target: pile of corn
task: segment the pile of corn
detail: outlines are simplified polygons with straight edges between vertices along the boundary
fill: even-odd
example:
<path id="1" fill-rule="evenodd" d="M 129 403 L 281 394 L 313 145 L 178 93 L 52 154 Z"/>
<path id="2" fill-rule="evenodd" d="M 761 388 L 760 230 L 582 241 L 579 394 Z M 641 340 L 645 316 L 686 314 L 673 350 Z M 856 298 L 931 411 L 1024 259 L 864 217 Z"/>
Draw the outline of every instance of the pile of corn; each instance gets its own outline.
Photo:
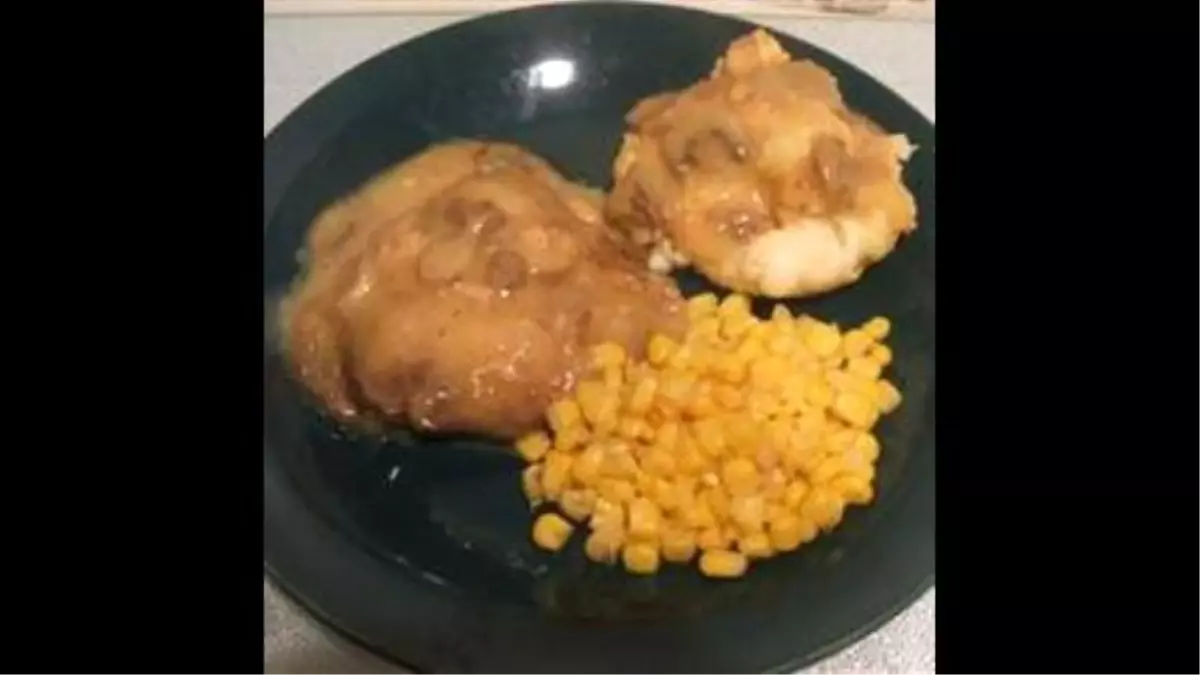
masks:
<path id="1" fill-rule="evenodd" d="M 562 513 L 545 512 L 535 520 L 531 536 L 540 547 L 557 551 L 567 542 L 577 522 L 589 526 L 584 551 L 595 562 L 622 563 L 629 572 L 651 575 L 663 562 L 688 563 L 699 554 L 699 571 L 712 578 L 744 575 L 750 561 L 794 550 L 840 522 L 846 505 L 870 503 L 880 445 L 871 431 L 880 417 L 900 405 L 900 392 L 880 375 L 893 356 L 884 343 L 890 324 L 881 317 L 841 334 L 837 327 L 805 316 L 793 318 L 783 304 L 775 307 L 769 320 L 756 319 L 745 296 L 732 294 L 720 302 L 710 293 L 689 299 L 690 326 L 682 345 L 658 334 L 650 339 L 646 363 L 630 360 L 618 344 L 602 344 L 593 349 L 594 372 L 578 383 L 571 397 L 553 402 L 546 415 L 550 433 L 538 432 L 519 439 L 515 447 L 528 464 L 522 475 L 523 490 L 533 506 L 549 501 Z"/>

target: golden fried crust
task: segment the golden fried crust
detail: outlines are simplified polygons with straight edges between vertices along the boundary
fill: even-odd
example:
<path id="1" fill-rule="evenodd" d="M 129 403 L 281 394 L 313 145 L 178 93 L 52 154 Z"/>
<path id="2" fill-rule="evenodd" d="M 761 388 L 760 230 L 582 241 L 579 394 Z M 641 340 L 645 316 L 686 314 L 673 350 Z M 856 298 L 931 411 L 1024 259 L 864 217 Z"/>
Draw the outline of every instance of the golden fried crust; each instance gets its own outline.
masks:
<path id="1" fill-rule="evenodd" d="M 567 182 L 542 160 L 512 145 L 463 141 L 438 146 L 389 170 L 321 214 L 312 226 L 307 245 L 307 273 L 284 303 L 284 343 L 301 381 L 337 415 L 344 420 L 396 421 L 429 430 L 475 432 L 511 437 L 535 427 L 551 399 L 570 389 L 585 364 L 587 346 L 611 339 L 620 343 L 638 355 L 653 329 L 675 335 L 683 328 L 682 300 L 672 283 L 646 271 L 644 251 L 617 236 L 601 219 L 601 195 Z"/>
<path id="2" fill-rule="evenodd" d="M 614 163 L 614 189 L 604 207 L 608 220 L 651 250 L 651 266 L 660 271 L 690 263 L 711 279 L 734 290 L 777 297 L 802 296 L 829 290 L 855 281 L 867 267 L 890 253 L 900 236 L 916 227 L 915 201 L 901 181 L 901 164 L 912 150 L 902 136 L 889 136 L 869 120 L 845 107 L 832 74 L 810 61 L 794 61 L 767 32 L 759 30 L 736 40 L 718 62 L 710 77 L 680 92 L 658 94 L 639 102 L 627 116 L 629 128 Z"/>

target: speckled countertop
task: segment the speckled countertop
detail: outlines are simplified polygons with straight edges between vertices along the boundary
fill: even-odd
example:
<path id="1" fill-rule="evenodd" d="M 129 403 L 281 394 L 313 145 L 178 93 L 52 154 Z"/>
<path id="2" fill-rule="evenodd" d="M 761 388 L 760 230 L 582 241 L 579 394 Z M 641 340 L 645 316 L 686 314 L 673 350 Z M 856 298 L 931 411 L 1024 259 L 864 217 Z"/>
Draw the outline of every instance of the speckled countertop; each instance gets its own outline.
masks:
<path id="1" fill-rule="evenodd" d="M 352 17 L 266 17 L 264 31 L 264 135 L 312 93 L 355 64 L 394 44 L 462 18 L 456 15 L 419 15 Z M 933 120 L 935 116 L 934 24 L 854 20 L 778 19 L 765 18 L 758 21 L 780 31 L 790 33 L 836 53 L 881 80 Z M 398 671 L 328 636 L 264 581 L 264 671 L 271 673 L 385 673 Z M 934 673 L 935 663 L 935 592 L 931 589 L 925 596 L 877 632 L 806 671 L 810 673 Z"/>

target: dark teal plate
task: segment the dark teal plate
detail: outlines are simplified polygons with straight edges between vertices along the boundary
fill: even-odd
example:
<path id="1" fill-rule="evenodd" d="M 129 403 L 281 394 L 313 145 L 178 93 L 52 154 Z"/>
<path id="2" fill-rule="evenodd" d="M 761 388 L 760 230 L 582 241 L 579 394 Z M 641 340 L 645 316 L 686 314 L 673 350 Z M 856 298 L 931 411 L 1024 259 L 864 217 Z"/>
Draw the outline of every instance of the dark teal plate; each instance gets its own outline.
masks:
<path id="1" fill-rule="evenodd" d="M 850 104 L 921 147 L 908 164 L 906 176 L 922 212 L 918 231 L 855 286 L 791 307 L 849 325 L 881 313 L 893 319 L 894 378 L 906 396 L 903 406 L 882 424 L 877 500 L 870 508 L 851 509 L 840 529 L 796 553 L 758 564 L 744 580 L 713 583 L 689 569 L 671 569 L 655 578 L 636 578 L 585 563 L 577 543 L 558 557 L 541 553 L 529 543 L 530 517 L 519 489 L 518 464 L 485 438 L 421 439 L 400 431 L 385 439 L 353 437 L 326 422 L 289 377 L 269 330 L 264 330 L 264 559 L 267 572 L 317 618 L 362 645 L 412 670 L 459 672 L 744 672 L 796 670 L 845 646 L 886 622 L 934 583 L 934 129 L 912 106 L 854 67 L 803 42 L 779 35 L 791 53 L 817 60 L 836 75 Z M 322 207 L 390 164 L 439 141 L 462 136 L 517 141 L 554 163 L 569 177 L 606 187 L 625 112 L 642 96 L 688 85 L 707 73 L 726 45 L 753 26 L 734 19 L 665 6 L 585 3 L 502 13 L 461 23 L 390 49 L 342 76 L 302 105 L 267 137 L 264 148 L 264 299 L 272 304 L 297 272 L 296 254 L 309 222 Z M 710 286 L 687 272 L 678 277 L 687 294 Z"/>

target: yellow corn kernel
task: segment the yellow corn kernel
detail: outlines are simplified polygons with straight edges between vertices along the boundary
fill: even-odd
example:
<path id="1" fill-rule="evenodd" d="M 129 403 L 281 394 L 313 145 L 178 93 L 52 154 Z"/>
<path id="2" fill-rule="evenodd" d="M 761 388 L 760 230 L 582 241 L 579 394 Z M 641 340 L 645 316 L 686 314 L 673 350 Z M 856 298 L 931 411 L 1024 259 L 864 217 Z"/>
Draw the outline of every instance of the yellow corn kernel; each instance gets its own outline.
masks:
<path id="1" fill-rule="evenodd" d="M 750 366 L 750 382 L 757 387 L 771 389 L 778 388 L 783 381 L 787 371 L 787 364 L 778 357 L 765 355 L 756 359 Z"/>
<path id="2" fill-rule="evenodd" d="M 734 356 L 740 359 L 743 363 L 750 364 L 754 362 L 765 355 L 765 347 L 761 341 L 757 338 L 752 336 L 747 336 L 738 346 L 734 352 Z"/>
<path id="3" fill-rule="evenodd" d="M 748 558 L 743 554 L 733 551 L 713 550 L 709 549 L 702 552 L 699 562 L 699 569 L 704 576 L 712 578 L 736 578 L 744 575 L 748 567 Z"/>
<path id="4" fill-rule="evenodd" d="M 543 432 L 535 432 L 526 435 L 517 440 L 515 444 L 515 448 L 520 456 L 527 462 L 531 463 L 542 459 L 551 446 L 550 438 Z"/>
<path id="5" fill-rule="evenodd" d="M 602 478 L 596 488 L 600 496 L 613 503 L 624 504 L 631 502 L 636 496 L 636 489 L 632 484 L 626 481 L 614 478 Z"/>
<path id="6" fill-rule="evenodd" d="M 688 527 L 692 529 L 701 530 L 713 527 L 717 524 L 716 519 L 706 501 L 702 499 L 696 499 L 689 505 L 681 510 L 681 520 Z"/>
<path id="7" fill-rule="evenodd" d="M 756 324 L 754 317 L 751 315 L 729 315 L 721 319 L 721 323 L 720 332 L 721 336 L 728 340 L 735 340 L 749 336 L 753 331 Z"/>
<path id="8" fill-rule="evenodd" d="M 839 476 L 850 475 L 854 476 L 872 485 L 876 476 L 876 471 L 874 465 L 863 463 L 851 464 L 847 458 L 847 469 Z M 835 483 L 839 478 L 834 478 Z"/>
<path id="9" fill-rule="evenodd" d="M 777 357 L 783 358 L 787 358 L 792 356 L 796 349 L 797 344 L 795 335 L 779 331 L 768 334 L 765 343 L 767 352 Z"/>
<path id="10" fill-rule="evenodd" d="M 848 331 L 843 335 L 842 344 L 842 350 L 844 355 L 848 358 L 853 358 L 862 356 L 868 353 L 873 341 L 867 333 L 861 329 L 853 329 Z"/>
<path id="11" fill-rule="evenodd" d="M 859 505 L 869 504 L 873 500 L 874 494 L 870 480 L 862 475 L 850 473 L 837 476 L 829 486 L 848 503 Z"/>
<path id="12" fill-rule="evenodd" d="M 589 489 L 568 489 L 563 491 L 558 500 L 558 505 L 566 516 L 575 522 L 584 522 L 588 520 L 596 500 L 596 495 L 594 491 Z"/>
<path id="13" fill-rule="evenodd" d="M 878 459 L 880 452 L 880 444 L 874 435 L 868 432 L 861 432 L 856 435 L 848 453 L 855 455 L 864 462 L 872 464 Z"/>
<path id="14" fill-rule="evenodd" d="M 664 449 L 656 447 L 650 450 L 646 455 L 641 467 L 650 474 L 668 479 L 677 473 L 677 464 L 676 459 L 673 453 Z"/>
<path id="15" fill-rule="evenodd" d="M 657 399 L 658 407 L 665 412 L 678 411 L 682 409 L 688 401 L 695 384 L 695 378 L 686 373 L 675 371 L 668 371 L 663 376 L 659 385 L 659 394 Z"/>
<path id="16" fill-rule="evenodd" d="M 721 477 L 724 485 L 731 495 L 749 495 L 759 488 L 760 477 L 755 463 L 741 456 L 724 462 L 721 472 Z"/>
<path id="17" fill-rule="evenodd" d="M 694 476 L 703 472 L 709 463 L 694 440 L 687 436 L 675 451 L 676 468 L 679 473 L 688 476 Z"/>
<path id="18" fill-rule="evenodd" d="M 770 539 L 765 532 L 757 531 L 742 536 L 737 543 L 739 551 L 743 553 L 747 558 L 756 559 L 765 559 L 773 556 L 775 552 Z"/>
<path id="19" fill-rule="evenodd" d="M 702 451 L 710 457 L 719 457 L 724 451 L 726 447 L 725 431 L 719 421 L 711 418 L 706 418 L 695 421 L 692 426 L 693 436 Z"/>
<path id="20" fill-rule="evenodd" d="M 732 543 L 732 539 L 719 527 L 714 526 L 702 529 L 696 536 L 697 547 L 704 551 L 724 549 L 728 549 Z"/>
<path id="21" fill-rule="evenodd" d="M 768 501 L 766 511 L 766 520 L 768 524 L 793 511 L 789 509 L 779 500 L 773 499 Z"/>
<path id="22" fill-rule="evenodd" d="M 627 360 L 623 368 L 623 372 L 625 381 L 631 383 L 636 383 L 645 378 L 654 376 L 654 368 L 647 362 L 631 360 Z"/>
<path id="23" fill-rule="evenodd" d="M 836 416 L 851 425 L 863 429 L 870 429 L 878 419 L 879 411 L 874 402 L 863 396 L 853 392 L 844 391 L 836 395 L 831 410 Z"/>
<path id="24" fill-rule="evenodd" d="M 656 332 L 650 339 L 647 348 L 647 357 L 650 363 L 657 366 L 664 365 L 679 347 L 673 340 L 666 336 Z"/>
<path id="25" fill-rule="evenodd" d="M 632 441 L 637 440 L 639 431 L 638 422 L 645 424 L 644 420 L 634 417 L 619 417 L 616 432 L 617 436 L 628 441 Z"/>
<path id="26" fill-rule="evenodd" d="M 532 528 L 532 539 L 540 547 L 549 551 L 558 551 L 564 546 L 573 530 L 572 524 L 556 513 L 545 513 L 538 517 Z"/>
<path id="27" fill-rule="evenodd" d="M 588 430 L 583 425 L 576 425 L 564 429 L 555 436 L 552 449 L 565 453 L 570 452 L 586 444 L 589 434 Z"/>
<path id="28" fill-rule="evenodd" d="M 646 413 L 650 408 L 653 403 L 658 386 L 658 378 L 652 375 L 636 380 L 633 390 L 626 403 L 626 409 L 631 413 L 638 415 Z"/>
<path id="29" fill-rule="evenodd" d="M 815 378 L 808 382 L 808 386 L 804 393 L 804 400 L 812 407 L 818 410 L 822 410 L 832 405 L 835 394 L 832 387 L 823 380 Z"/>
<path id="30" fill-rule="evenodd" d="M 695 418 L 710 417 L 719 413 L 720 409 L 710 393 L 706 391 L 698 391 L 690 400 L 687 407 L 687 412 Z"/>
<path id="31" fill-rule="evenodd" d="M 703 491 L 703 497 L 708 504 L 713 515 L 719 522 L 723 522 L 729 518 L 730 514 L 730 499 L 727 493 L 719 487 L 714 486 L 707 488 Z"/>
<path id="32" fill-rule="evenodd" d="M 731 520 L 744 532 L 754 532 L 762 529 L 766 519 L 766 503 L 762 496 L 758 495 L 738 496 L 731 500 L 729 509 Z"/>
<path id="33" fill-rule="evenodd" d="M 612 367 L 621 367 L 626 360 L 626 352 L 623 346 L 614 342 L 604 342 L 592 348 L 592 361 L 594 366 L 601 369 L 606 369 Z"/>
<path id="34" fill-rule="evenodd" d="M 882 367 L 888 366 L 893 361 L 893 352 L 887 345 L 881 344 L 875 344 L 866 352 L 866 357 L 876 362 Z"/>
<path id="35" fill-rule="evenodd" d="M 673 528 L 664 532 L 661 538 L 662 557 L 669 562 L 686 563 L 694 557 L 697 548 L 695 537 L 691 532 L 677 528 Z"/>
<path id="36" fill-rule="evenodd" d="M 654 439 L 654 445 L 663 450 L 669 453 L 674 452 L 680 444 L 680 426 L 678 422 L 672 421 L 667 421 L 660 425 L 655 432 Z"/>
<path id="37" fill-rule="evenodd" d="M 695 358 L 693 347 L 685 344 L 676 349 L 667 360 L 666 367 L 679 371 L 689 370 L 693 365 Z"/>
<path id="38" fill-rule="evenodd" d="M 626 570 L 632 573 L 646 575 L 655 573 L 660 568 L 660 558 L 657 546 L 643 542 L 631 542 L 622 550 L 622 559 Z"/>
<path id="39" fill-rule="evenodd" d="M 804 477 L 811 476 L 824 459 L 823 451 L 819 445 L 805 446 L 793 446 L 784 456 L 785 465 L 799 475 Z"/>
<path id="40" fill-rule="evenodd" d="M 765 498 L 771 501 L 774 501 L 782 499 L 789 483 L 786 472 L 778 466 L 774 466 L 768 470 L 763 485 L 762 493 Z M 760 467 L 766 463 L 760 458 Z M 776 458 L 775 462 L 780 461 Z"/>
<path id="41" fill-rule="evenodd" d="M 901 392 L 890 382 L 886 380 L 879 380 L 876 385 L 876 402 L 881 413 L 886 414 L 895 410 L 900 404 L 902 400 Z"/>
<path id="42" fill-rule="evenodd" d="M 572 475 L 576 482 L 585 486 L 595 485 L 599 481 L 606 454 L 603 444 L 593 443 L 576 456 L 572 464 Z"/>
<path id="43" fill-rule="evenodd" d="M 584 545 L 585 555 L 591 560 L 599 563 L 612 564 L 620 555 L 623 539 L 620 531 L 611 529 L 598 529 L 592 531 L 586 540 Z"/>
<path id="44" fill-rule="evenodd" d="M 765 341 L 770 331 L 772 324 L 768 321 L 761 321 L 751 313 L 750 318 L 750 325 L 743 339 L 750 340 L 752 339 L 757 341 L 765 347 Z"/>
<path id="45" fill-rule="evenodd" d="M 598 495 L 594 503 L 589 524 L 594 531 L 604 531 L 624 533 L 626 525 L 626 510 L 621 503 L 609 500 L 602 495 Z"/>
<path id="46" fill-rule="evenodd" d="M 809 476 L 810 481 L 815 485 L 821 485 L 830 483 L 837 476 L 845 472 L 846 467 L 844 462 L 840 455 L 831 455 L 822 461 Z"/>
<path id="47" fill-rule="evenodd" d="M 794 418 L 802 413 L 813 409 L 812 405 L 807 402 L 806 393 L 811 379 L 806 374 L 790 372 L 782 379 L 778 389 L 778 409 L 777 416 L 784 419 Z"/>
<path id="48" fill-rule="evenodd" d="M 862 326 L 862 330 L 874 340 L 880 341 L 886 338 L 890 332 L 891 328 L 891 323 L 886 317 L 874 317 Z"/>
<path id="49" fill-rule="evenodd" d="M 645 539 L 657 538 L 660 534 L 662 517 L 658 505 L 646 498 L 642 497 L 634 499 L 629 505 L 628 514 L 628 529 L 630 536 Z"/>
<path id="50" fill-rule="evenodd" d="M 658 477 L 652 475 L 646 472 L 639 467 L 635 467 L 632 477 L 632 481 L 636 491 L 635 498 L 640 497 L 644 497 L 653 500 L 654 493 Z"/>
<path id="51" fill-rule="evenodd" d="M 704 462 L 701 472 L 688 472 L 681 469 L 673 479 L 684 500 L 684 505 L 690 504 L 697 495 L 697 491 L 703 488 L 705 484 L 701 483 L 700 475 L 708 468 L 709 464 Z M 683 455 L 676 457 L 677 465 L 682 466 L 683 460 Z M 684 490 L 688 491 L 686 495 L 682 494 Z"/>
<path id="52" fill-rule="evenodd" d="M 713 363 L 717 354 L 720 353 L 715 347 L 707 343 L 693 341 L 690 347 L 692 356 L 689 365 L 692 371 L 699 375 L 706 375 L 711 371 Z"/>
<path id="53" fill-rule="evenodd" d="M 596 380 L 582 380 L 576 386 L 574 395 L 581 418 L 591 421 L 603 405 L 607 395 L 604 383 Z"/>
<path id="54" fill-rule="evenodd" d="M 811 411 L 798 417 L 795 422 L 795 429 L 798 434 L 808 437 L 814 437 L 819 436 L 824 433 L 829 422 L 827 417 L 823 411 Z"/>
<path id="55" fill-rule="evenodd" d="M 730 293 L 721 300 L 716 311 L 717 315 L 723 319 L 730 317 L 747 317 L 751 316 L 751 309 L 749 297 L 739 293 Z"/>
<path id="56" fill-rule="evenodd" d="M 624 383 L 624 369 L 620 366 L 609 366 L 603 369 L 603 383 L 606 388 L 611 391 L 616 391 L 620 389 Z"/>
<path id="57" fill-rule="evenodd" d="M 793 436 L 794 441 L 781 451 L 781 463 L 789 475 L 794 477 L 805 473 L 804 468 L 808 462 L 807 454 L 811 454 L 813 445 L 808 443 L 801 444 L 794 440 L 800 436 L 794 433 Z"/>
<path id="58" fill-rule="evenodd" d="M 781 453 L 769 443 L 759 442 L 755 442 L 751 447 L 759 448 L 749 456 L 753 461 L 763 478 L 760 489 L 766 489 L 770 478 L 781 462 Z"/>
<path id="59" fill-rule="evenodd" d="M 752 416 L 732 414 L 724 416 L 718 420 L 723 429 L 726 447 L 734 453 L 743 454 L 749 454 L 758 446 L 762 433 Z"/>
<path id="60" fill-rule="evenodd" d="M 619 420 L 618 412 L 619 406 L 614 404 L 601 413 L 594 425 L 595 434 L 599 436 L 604 436 L 615 433 Z"/>
<path id="61" fill-rule="evenodd" d="M 689 319 L 693 323 L 699 320 L 712 315 L 716 313 L 719 302 L 717 296 L 710 292 L 706 292 L 690 297 L 687 301 L 687 308 Z"/>
<path id="62" fill-rule="evenodd" d="M 689 340 L 691 344 L 710 344 L 719 340 L 720 336 L 720 320 L 714 315 L 692 320 L 688 336 Z"/>
<path id="63" fill-rule="evenodd" d="M 677 520 L 681 519 L 685 511 L 695 503 L 699 480 L 696 476 L 684 475 L 680 475 L 675 477 L 672 482 L 678 497 L 680 506 L 677 512 Z"/>
<path id="64" fill-rule="evenodd" d="M 575 395 L 583 416 L 598 433 L 615 430 L 618 422 L 618 415 L 620 404 L 618 393 L 601 382 L 584 380 L 577 385 Z"/>
<path id="65" fill-rule="evenodd" d="M 770 317 L 772 322 L 783 325 L 790 325 L 793 323 L 794 319 L 790 311 L 787 306 L 781 303 L 777 303 L 772 308 Z"/>
<path id="66" fill-rule="evenodd" d="M 732 353 L 725 352 L 717 355 L 714 359 L 712 368 L 715 375 L 726 382 L 733 384 L 739 384 L 746 379 L 746 361 L 737 355 Z"/>
<path id="67" fill-rule="evenodd" d="M 761 423 L 778 413 L 780 409 L 780 400 L 777 395 L 763 390 L 754 390 L 748 394 L 746 402 L 746 410 L 751 420 Z"/>
<path id="68" fill-rule="evenodd" d="M 563 399 L 552 403 L 547 414 L 547 420 L 551 429 L 557 434 L 561 433 L 563 429 L 579 425 L 582 419 L 581 411 L 578 403 L 570 399 Z"/>
<path id="69" fill-rule="evenodd" d="M 572 465 L 572 456 L 556 451 L 549 452 L 546 456 L 542 478 L 543 493 L 547 498 L 555 499 L 567 485 Z"/>
<path id="70" fill-rule="evenodd" d="M 625 417 L 620 420 L 618 427 L 618 434 L 629 440 L 648 440 L 654 437 L 654 430 L 645 419 L 634 417 Z"/>
<path id="71" fill-rule="evenodd" d="M 839 370 L 843 368 L 845 364 L 845 358 L 840 352 L 840 351 L 822 360 L 822 366 L 827 369 L 832 370 Z"/>
<path id="72" fill-rule="evenodd" d="M 521 480 L 523 493 L 531 506 L 537 506 L 545 497 L 542 483 L 543 477 L 544 466 L 540 464 L 533 464 L 526 467 L 522 472 Z"/>
<path id="73" fill-rule="evenodd" d="M 806 372 L 810 371 L 814 371 L 820 368 L 821 364 L 819 359 L 803 339 L 804 332 L 796 328 L 796 334 L 793 338 L 793 347 L 788 359 L 792 367 L 798 370 Z"/>
<path id="74" fill-rule="evenodd" d="M 804 340 L 806 345 L 816 357 L 823 359 L 834 356 L 841 344 L 841 337 L 836 328 L 830 325 L 814 321 L 804 333 Z"/>
<path id="75" fill-rule="evenodd" d="M 722 407 L 727 410 L 737 410 L 742 407 L 744 400 L 742 392 L 739 388 L 725 383 L 719 383 L 713 389 L 712 397 Z"/>
<path id="76" fill-rule="evenodd" d="M 781 452 L 790 444 L 793 428 L 793 424 L 792 420 L 785 417 L 770 420 L 766 425 L 765 434 L 767 447 L 777 452 Z"/>
<path id="77" fill-rule="evenodd" d="M 785 490 L 783 498 L 784 505 L 788 508 L 794 510 L 798 509 L 803 502 L 809 491 L 809 486 L 805 480 L 797 478 L 790 483 Z"/>
<path id="78" fill-rule="evenodd" d="M 793 513 L 785 513 L 770 521 L 768 525 L 768 532 L 772 546 L 777 550 L 783 552 L 793 551 L 801 545 L 814 539 L 817 534 L 817 528 L 811 521 L 803 519 Z"/>
<path id="79" fill-rule="evenodd" d="M 870 397 L 876 392 L 874 381 L 860 376 L 847 370 L 837 369 L 830 369 L 824 375 L 825 382 L 830 386 L 834 393 L 851 392 Z"/>
<path id="80" fill-rule="evenodd" d="M 803 518 L 811 521 L 818 527 L 825 529 L 830 529 L 841 521 L 845 504 L 841 496 L 828 487 L 822 486 L 814 486 L 801 506 L 799 515 Z"/>
<path id="81" fill-rule="evenodd" d="M 850 452 L 858 436 L 862 432 L 856 429 L 835 424 L 827 430 L 827 435 L 824 440 L 824 446 L 828 454 L 842 456 Z"/>
<path id="82" fill-rule="evenodd" d="M 656 503 L 662 512 L 667 513 L 677 511 L 681 503 L 681 492 L 676 484 L 664 477 L 651 477 L 648 489 L 643 490 L 643 494 Z"/>
<path id="83" fill-rule="evenodd" d="M 879 362 L 868 357 L 856 357 L 848 359 L 846 366 L 846 371 L 858 377 L 868 380 L 873 380 L 878 379 L 882 371 L 882 366 Z"/>

